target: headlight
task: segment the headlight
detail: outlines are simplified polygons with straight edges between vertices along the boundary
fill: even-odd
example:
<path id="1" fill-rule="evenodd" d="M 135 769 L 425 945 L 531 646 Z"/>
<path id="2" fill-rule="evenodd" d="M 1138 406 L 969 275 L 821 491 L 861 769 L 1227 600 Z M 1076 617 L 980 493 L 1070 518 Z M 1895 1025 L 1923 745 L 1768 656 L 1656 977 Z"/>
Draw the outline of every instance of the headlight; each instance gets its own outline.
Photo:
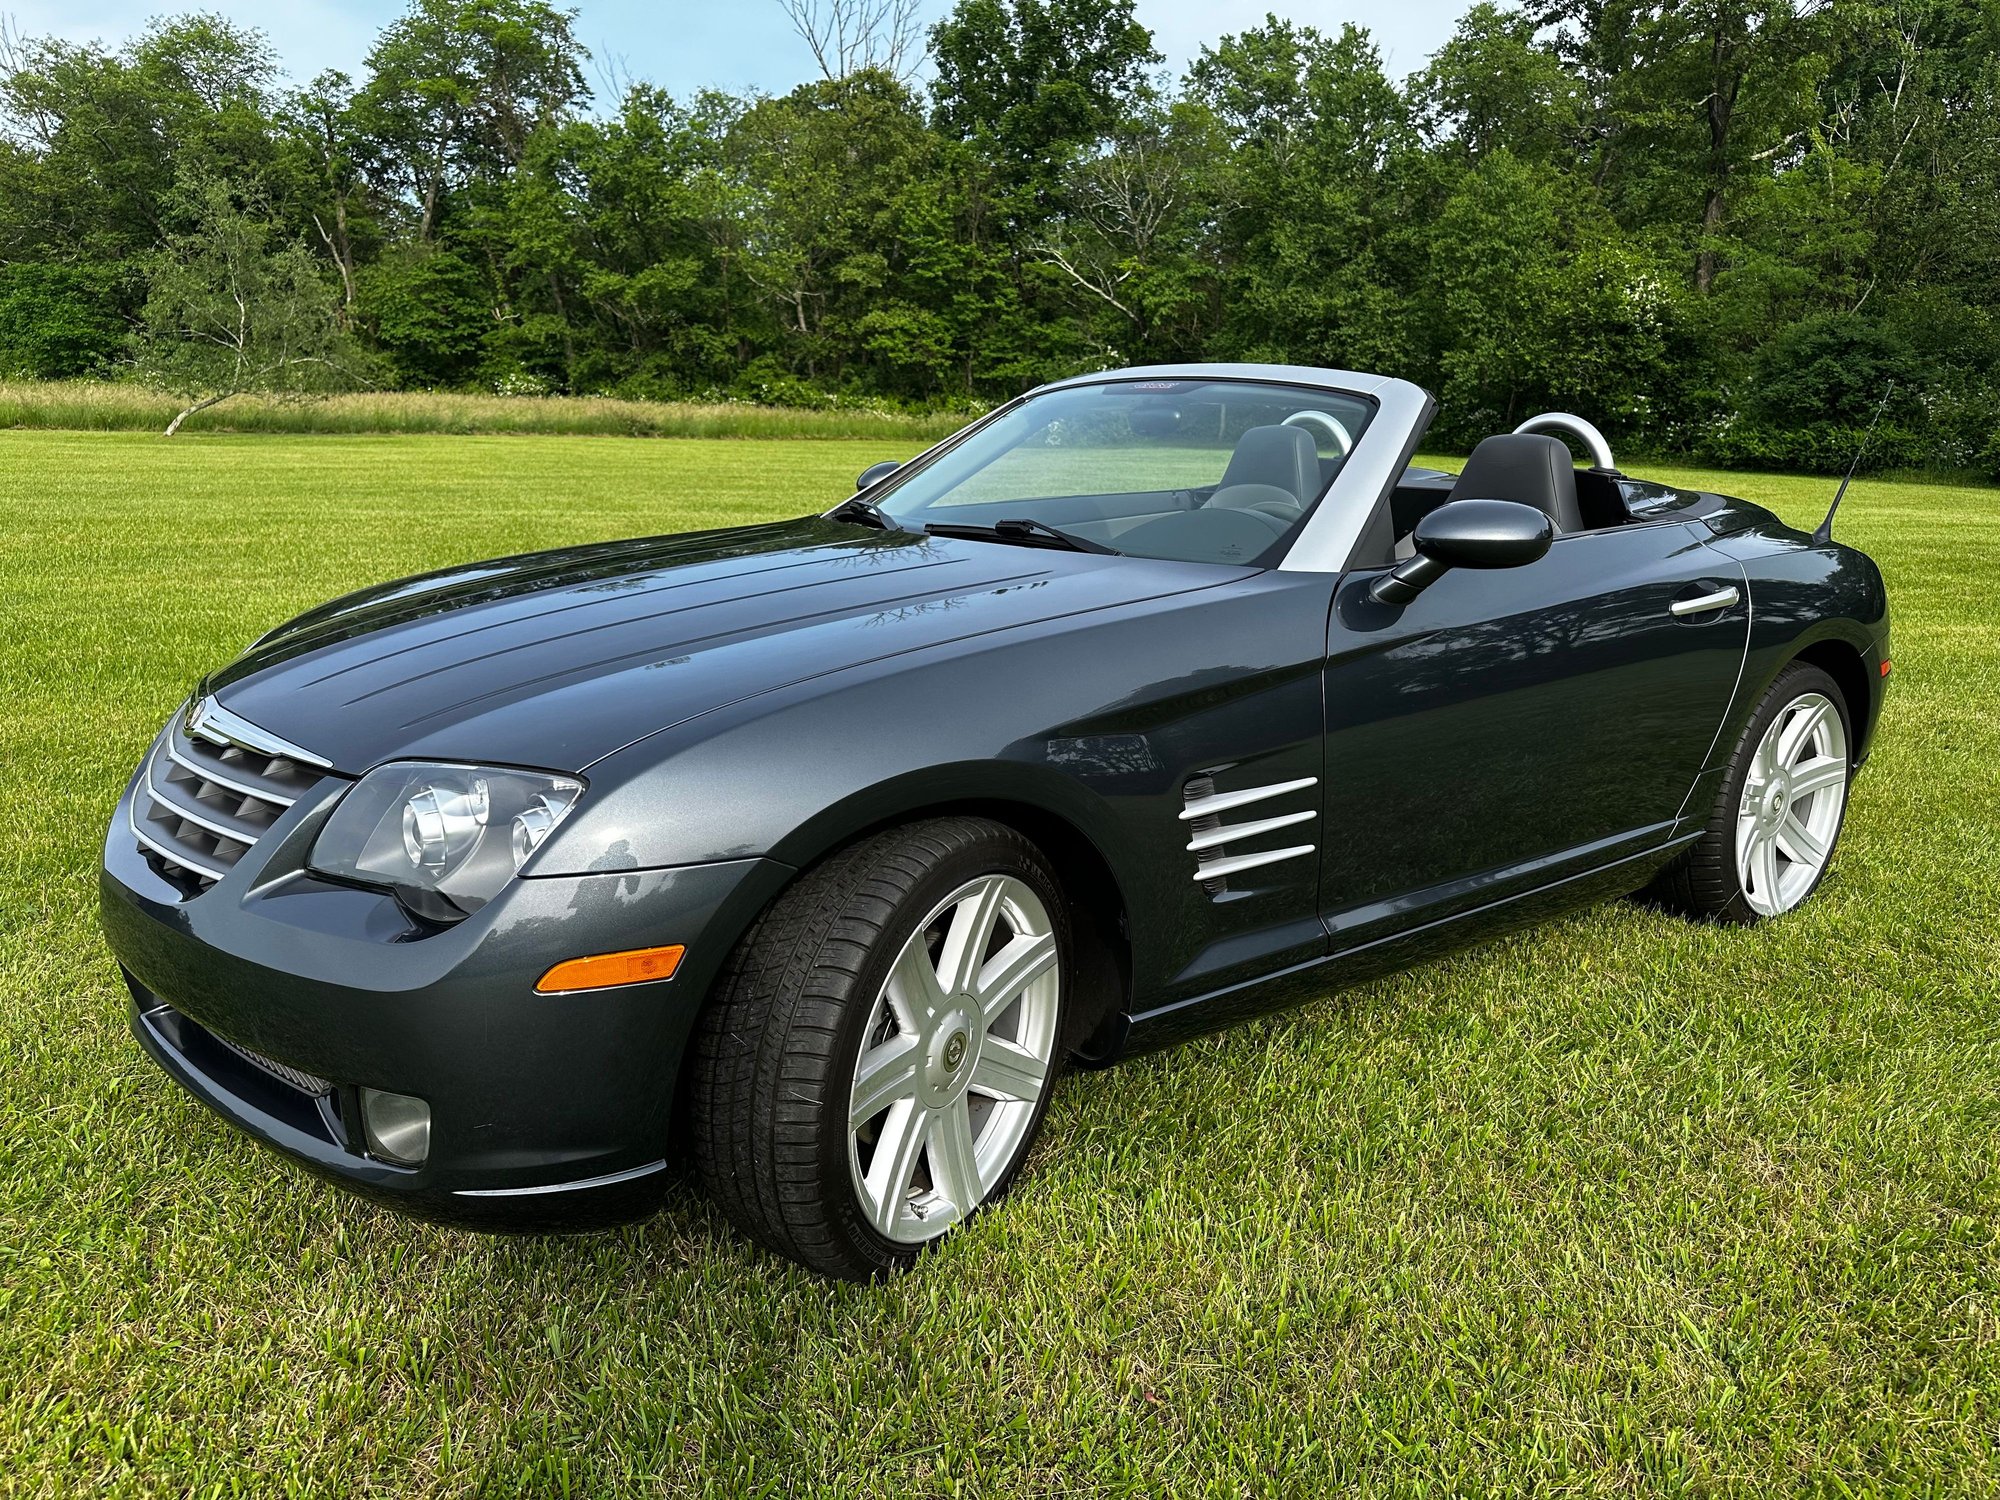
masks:
<path id="1" fill-rule="evenodd" d="M 321 831 L 308 864 L 316 872 L 339 879 L 392 889 L 417 914 L 436 921 L 456 921 L 493 899 L 568 812 L 585 787 L 580 779 L 550 774 L 411 761 L 379 767 L 348 791 Z"/>

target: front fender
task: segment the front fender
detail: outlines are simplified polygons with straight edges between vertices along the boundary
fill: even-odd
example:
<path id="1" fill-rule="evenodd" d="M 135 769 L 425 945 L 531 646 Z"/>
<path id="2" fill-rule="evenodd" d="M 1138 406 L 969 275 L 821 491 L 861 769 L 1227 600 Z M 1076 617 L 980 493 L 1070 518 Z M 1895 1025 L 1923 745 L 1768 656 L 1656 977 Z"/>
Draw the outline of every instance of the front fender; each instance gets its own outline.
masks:
<path id="1" fill-rule="evenodd" d="M 765 857 L 801 869 L 862 831 L 940 808 L 1011 803 L 1067 825 L 1100 855 L 1130 916 L 1138 994 L 1178 993 L 1229 982 L 1236 968 L 1264 968 L 1275 954 L 1324 945 L 1311 870 L 1276 870 L 1256 891 L 1217 902 L 1198 884 L 1182 813 L 1187 782 L 1211 768 L 1253 784 L 1316 777 L 1323 771 L 1320 673 L 1330 577 L 1247 573 L 1225 587 L 1036 625 L 855 667 L 748 699 L 666 729 L 587 768 L 588 794 L 530 867 L 532 873 L 588 872 Z"/>

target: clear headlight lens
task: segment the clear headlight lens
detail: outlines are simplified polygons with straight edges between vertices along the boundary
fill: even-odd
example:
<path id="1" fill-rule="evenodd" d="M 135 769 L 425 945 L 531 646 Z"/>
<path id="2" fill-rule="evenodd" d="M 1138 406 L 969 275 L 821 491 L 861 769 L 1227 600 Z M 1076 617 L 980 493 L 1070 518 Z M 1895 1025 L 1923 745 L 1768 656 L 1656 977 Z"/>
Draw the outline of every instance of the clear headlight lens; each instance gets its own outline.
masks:
<path id="1" fill-rule="evenodd" d="M 336 878 L 393 889 L 412 911 L 436 921 L 456 921 L 494 898 L 569 811 L 585 787 L 577 777 L 439 763 L 410 762 L 386 765 L 368 774 L 346 794 L 318 835 L 309 863 L 313 871 Z"/>

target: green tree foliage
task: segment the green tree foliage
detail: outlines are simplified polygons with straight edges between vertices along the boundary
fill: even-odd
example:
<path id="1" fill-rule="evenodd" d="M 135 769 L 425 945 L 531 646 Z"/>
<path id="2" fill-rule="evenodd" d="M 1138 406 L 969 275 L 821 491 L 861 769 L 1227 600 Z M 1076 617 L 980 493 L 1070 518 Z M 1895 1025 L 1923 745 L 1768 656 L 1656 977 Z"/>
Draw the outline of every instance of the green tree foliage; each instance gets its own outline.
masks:
<path id="1" fill-rule="evenodd" d="M 92 375 L 107 369 L 122 351 L 126 328 L 118 313 L 119 291 L 117 269 L 100 266 L 26 262 L 0 266 L 0 377 L 58 379 Z"/>
<path id="2" fill-rule="evenodd" d="M 239 202 L 227 184 L 213 180 L 182 189 L 180 212 L 191 227 L 173 234 L 148 260 L 149 292 L 133 337 L 135 361 L 144 378 L 186 398 L 187 403 L 165 430 L 172 437 L 189 416 L 243 393 L 303 395 L 342 388 L 358 378 L 358 358 L 341 327 L 339 296 L 302 240 L 273 246 L 266 208 L 259 202 Z"/>
<path id="3" fill-rule="evenodd" d="M 1145 70 L 1159 61 L 1149 33 L 1134 18 L 1134 0 L 962 0 L 930 36 L 937 77 L 933 88 L 937 127 L 948 136 L 974 144 L 1008 184 L 1045 190 L 1070 160 L 1116 130 L 1148 93 Z"/>
<path id="4" fill-rule="evenodd" d="M 1216 114 L 1230 148 L 1222 195 L 1223 313 L 1217 341 L 1237 357 L 1365 368 L 1408 369 L 1412 338 L 1406 258 L 1395 230 L 1412 208 L 1406 184 L 1417 145 L 1408 99 L 1388 79 L 1366 34 L 1349 25 L 1336 38 L 1274 19 L 1259 29 L 1226 39 L 1199 59 L 1190 74 L 1194 96 Z"/>
<path id="5" fill-rule="evenodd" d="M 277 346 L 340 350 L 276 366 L 303 383 L 365 355 L 395 385 L 970 407 L 1077 370 L 1155 359 L 1254 359 L 1382 369 L 1424 382 L 1441 395 L 1439 438 L 1462 444 L 1546 407 L 1584 411 L 1627 444 L 1730 461 L 1840 467 L 1888 381 L 1900 387 L 1876 454 L 1897 462 L 2000 465 L 2000 3 L 1981 0 L 1484 0 L 1415 76 L 1391 77 L 1366 32 L 1269 20 L 1212 42 L 1178 80 L 1167 75 L 1132 0 L 962 0 L 928 33 L 929 83 L 911 88 L 904 26 L 822 46 L 822 76 L 778 96 L 673 98 L 644 82 L 592 98 L 572 13 L 546 0 L 415 0 L 377 39 L 363 74 L 286 87 L 261 36 L 205 14 L 163 19 L 116 49 L 45 39 L 0 41 L 0 370 L 45 375 L 115 370 L 131 333 L 156 376 L 218 358 L 188 334 L 233 267 L 249 267 Z"/>

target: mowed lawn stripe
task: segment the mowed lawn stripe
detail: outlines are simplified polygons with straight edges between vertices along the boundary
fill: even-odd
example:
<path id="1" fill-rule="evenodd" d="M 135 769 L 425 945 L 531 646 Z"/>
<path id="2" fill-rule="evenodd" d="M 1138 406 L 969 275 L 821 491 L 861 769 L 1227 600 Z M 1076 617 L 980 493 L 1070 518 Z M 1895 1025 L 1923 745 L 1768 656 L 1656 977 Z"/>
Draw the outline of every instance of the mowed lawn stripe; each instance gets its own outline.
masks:
<path id="1" fill-rule="evenodd" d="M 413 1224 L 353 1200 L 249 1145 L 169 1084 L 124 1033 L 124 993 L 94 928 L 94 866 L 106 816 L 146 741 L 196 678 L 284 616 L 347 589 L 484 555 L 793 515 L 839 498 L 883 443 L 517 438 L 0 434 L 0 589 L 7 706 L 0 737 L 0 1494 L 851 1495 L 1458 1493 L 1991 1493 L 2000 1480 L 2000 1023 L 2000 701 L 2000 492 L 1861 480 L 1839 524 L 1888 571 L 1898 632 L 1891 711 L 1827 886 L 1806 911 L 1760 931 L 1702 928 L 1619 903 L 1061 1089 L 1038 1157 L 1014 1197 L 889 1286 L 830 1287 L 739 1243 L 686 1192 L 650 1223 L 591 1237 L 498 1240 Z M 1810 526 L 1831 496 L 1828 482 L 1635 469 L 1749 495 Z"/>

